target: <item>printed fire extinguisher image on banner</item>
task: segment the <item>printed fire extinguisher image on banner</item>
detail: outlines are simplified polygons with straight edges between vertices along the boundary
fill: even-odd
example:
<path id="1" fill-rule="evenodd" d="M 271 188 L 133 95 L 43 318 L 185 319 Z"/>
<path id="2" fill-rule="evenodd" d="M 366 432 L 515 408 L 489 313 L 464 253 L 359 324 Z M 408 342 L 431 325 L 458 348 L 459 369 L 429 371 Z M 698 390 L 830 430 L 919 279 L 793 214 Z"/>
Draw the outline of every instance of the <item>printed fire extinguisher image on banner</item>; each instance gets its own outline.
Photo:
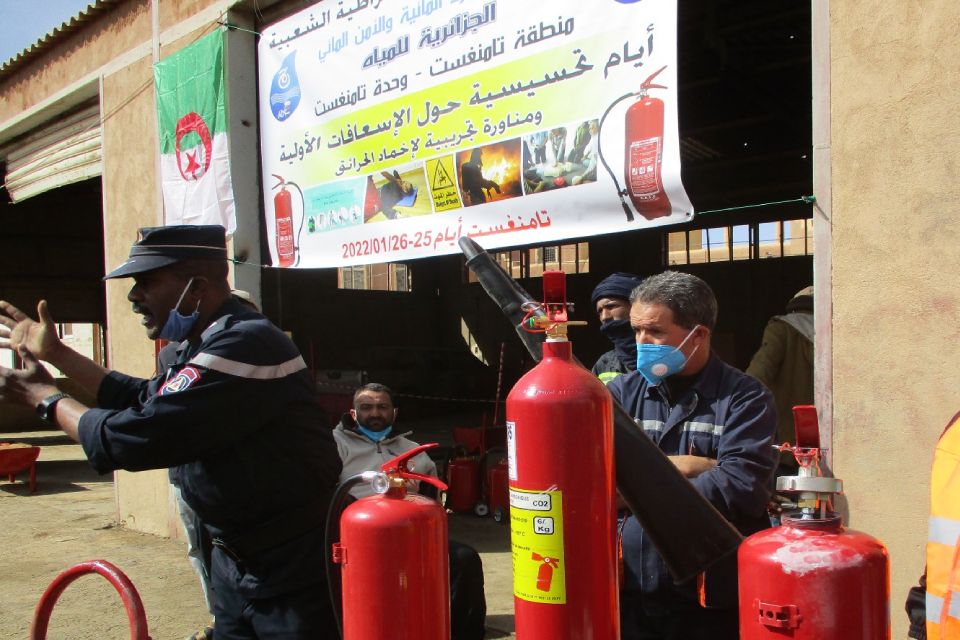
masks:
<path id="1" fill-rule="evenodd" d="M 652 81 L 666 70 L 666 65 L 647 77 L 639 86 L 638 90 L 622 95 L 610 104 L 600 122 L 599 141 L 601 161 L 613 182 L 628 220 L 632 220 L 635 213 L 650 221 L 674 214 L 675 205 L 692 212 L 692 207 L 677 177 L 676 182 L 679 189 L 671 187 L 664 177 L 664 158 L 675 152 L 679 163 L 678 143 L 675 136 L 672 143 L 666 143 L 666 118 L 668 111 L 675 116 L 675 108 L 668 110 L 663 100 L 650 94 L 652 89 L 665 90 L 667 86 Z M 619 152 L 623 158 L 622 172 L 611 165 Z M 622 110 L 626 111 L 620 119 L 613 115 Z M 622 141 L 622 152 L 616 146 L 617 140 Z M 622 176 L 623 184 L 619 184 L 618 174 Z M 619 122 L 623 122 L 623 130 L 619 130 Z M 673 191 L 673 203 L 669 191 Z"/>
<path id="2" fill-rule="evenodd" d="M 274 245 L 278 260 L 277 267 L 295 267 L 299 261 L 299 238 L 303 225 L 303 210 L 304 198 L 299 186 L 292 182 L 285 181 L 281 175 L 272 174 L 279 181 L 272 189 L 281 189 L 275 195 L 273 199 L 275 226 L 275 234 Z M 295 230 L 291 192 L 286 187 L 289 186 L 295 188 L 300 196 L 300 225 Z"/>
<path id="3" fill-rule="evenodd" d="M 662 164 L 664 133 L 664 102 L 647 94 L 651 88 L 666 89 L 663 85 L 652 84 L 651 80 L 663 71 L 664 67 L 643 81 L 637 101 L 629 107 L 625 115 L 624 172 L 627 192 L 635 209 L 646 218 L 650 219 L 670 215 L 672 208 L 662 183 Z"/>

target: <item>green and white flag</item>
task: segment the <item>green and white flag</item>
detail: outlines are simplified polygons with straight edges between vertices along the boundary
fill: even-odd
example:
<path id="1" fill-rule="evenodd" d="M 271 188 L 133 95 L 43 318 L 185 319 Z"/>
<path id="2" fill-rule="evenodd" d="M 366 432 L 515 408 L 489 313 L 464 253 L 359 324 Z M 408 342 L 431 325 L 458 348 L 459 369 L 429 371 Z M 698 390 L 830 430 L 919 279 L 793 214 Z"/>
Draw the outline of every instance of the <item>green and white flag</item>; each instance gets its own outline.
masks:
<path id="1" fill-rule="evenodd" d="M 234 200 L 230 173 L 223 47 L 224 43 L 223 31 L 219 29 L 154 65 L 158 115 L 161 164 L 161 175 L 166 224 L 221 224 L 230 235 L 236 228 Z"/>

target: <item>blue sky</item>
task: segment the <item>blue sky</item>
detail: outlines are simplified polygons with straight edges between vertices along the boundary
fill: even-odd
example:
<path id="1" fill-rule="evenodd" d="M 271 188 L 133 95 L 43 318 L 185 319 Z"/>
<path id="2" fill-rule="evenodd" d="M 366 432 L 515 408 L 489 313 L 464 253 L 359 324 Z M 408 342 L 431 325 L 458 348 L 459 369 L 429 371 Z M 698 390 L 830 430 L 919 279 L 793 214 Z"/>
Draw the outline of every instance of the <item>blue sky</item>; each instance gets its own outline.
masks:
<path id="1" fill-rule="evenodd" d="M 95 0 L 0 0 L 0 64 L 4 63 L 77 14 Z"/>

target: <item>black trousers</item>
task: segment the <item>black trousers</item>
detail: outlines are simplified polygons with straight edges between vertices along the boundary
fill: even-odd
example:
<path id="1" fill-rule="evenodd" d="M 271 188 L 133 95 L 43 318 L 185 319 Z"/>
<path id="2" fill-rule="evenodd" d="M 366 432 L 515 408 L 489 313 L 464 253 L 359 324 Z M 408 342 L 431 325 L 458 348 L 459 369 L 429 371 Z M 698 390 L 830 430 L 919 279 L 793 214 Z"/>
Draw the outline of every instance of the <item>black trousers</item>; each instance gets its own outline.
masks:
<path id="1" fill-rule="evenodd" d="M 638 595 L 632 595 L 621 592 L 620 612 L 621 624 L 621 640 L 739 640 L 739 622 L 737 609 L 709 609 L 690 607 L 664 615 L 651 615 L 645 612 Z"/>
<path id="2" fill-rule="evenodd" d="M 467 545 L 450 540 L 449 545 L 450 590 L 451 604 L 451 640 L 482 640 L 484 636 L 486 608 L 483 571 L 480 557 L 476 550 Z"/>
<path id="3" fill-rule="evenodd" d="M 232 589 L 219 588 L 216 592 L 215 616 L 215 636 L 217 640 L 340 640 L 332 613 L 326 582 L 321 582 L 300 590 L 271 598 L 247 599 Z"/>

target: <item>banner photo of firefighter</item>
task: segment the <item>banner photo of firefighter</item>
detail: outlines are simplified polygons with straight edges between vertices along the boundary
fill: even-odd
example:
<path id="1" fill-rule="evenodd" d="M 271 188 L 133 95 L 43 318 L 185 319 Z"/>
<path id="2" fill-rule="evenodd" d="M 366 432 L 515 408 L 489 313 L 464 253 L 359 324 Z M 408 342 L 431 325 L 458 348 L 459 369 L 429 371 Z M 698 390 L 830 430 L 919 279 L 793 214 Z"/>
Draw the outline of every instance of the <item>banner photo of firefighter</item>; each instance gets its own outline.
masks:
<path id="1" fill-rule="evenodd" d="M 521 159 L 519 139 L 475 148 L 457 153 L 457 165 L 459 169 L 461 194 L 463 195 L 465 206 L 474 206 L 516 197 L 522 195 L 520 183 L 521 174 L 520 169 Z"/>
<path id="2" fill-rule="evenodd" d="M 499 0 L 417 0 L 409 4 L 320 2 L 265 28 L 258 44 L 261 149 L 266 223 L 273 266 L 315 268 L 404 260 L 459 252 L 457 241 L 464 235 L 478 239 L 485 248 L 532 245 L 688 221 L 694 211 L 681 182 L 676 93 L 676 2 L 638 3 L 598 0 L 594 3 L 554 0 L 549 18 L 542 19 L 522 3 Z"/>

